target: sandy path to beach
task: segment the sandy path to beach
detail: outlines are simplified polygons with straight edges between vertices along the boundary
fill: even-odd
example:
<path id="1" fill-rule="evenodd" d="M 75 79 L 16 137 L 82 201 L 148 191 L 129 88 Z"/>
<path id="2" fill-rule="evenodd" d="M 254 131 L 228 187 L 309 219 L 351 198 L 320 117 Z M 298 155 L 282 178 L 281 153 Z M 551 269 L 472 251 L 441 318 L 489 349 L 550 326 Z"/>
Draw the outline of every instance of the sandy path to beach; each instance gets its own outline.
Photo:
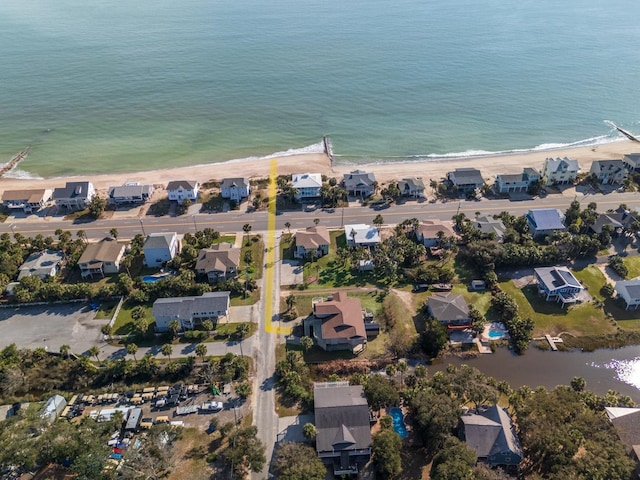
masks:
<path id="1" fill-rule="evenodd" d="M 447 172 L 456 168 L 473 167 L 480 169 L 485 179 L 491 184 L 497 174 L 520 173 L 524 167 L 532 167 L 540 170 L 546 157 L 567 157 L 579 160 L 582 172 L 589 172 L 592 161 L 602 159 L 618 159 L 629 153 L 640 152 L 640 145 L 631 141 L 623 140 L 596 146 L 579 147 L 527 153 L 433 161 L 398 162 L 355 166 L 351 165 L 331 165 L 327 155 L 317 153 L 296 155 L 278 158 L 278 173 L 285 174 L 311 172 L 342 178 L 342 174 L 358 168 L 374 172 L 380 185 L 409 176 L 422 177 L 426 185 L 430 179 L 440 180 L 445 177 Z M 271 159 L 247 160 L 240 160 L 135 173 L 119 173 L 77 177 L 64 177 L 45 179 L 32 179 L 0 178 L 0 191 L 33 188 L 52 188 L 64 185 L 66 181 L 91 181 L 100 193 L 106 193 L 108 187 L 122 184 L 128 181 L 135 181 L 145 184 L 166 184 L 170 181 L 183 179 L 203 182 L 212 179 L 221 179 L 225 177 L 268 177 Z"/>

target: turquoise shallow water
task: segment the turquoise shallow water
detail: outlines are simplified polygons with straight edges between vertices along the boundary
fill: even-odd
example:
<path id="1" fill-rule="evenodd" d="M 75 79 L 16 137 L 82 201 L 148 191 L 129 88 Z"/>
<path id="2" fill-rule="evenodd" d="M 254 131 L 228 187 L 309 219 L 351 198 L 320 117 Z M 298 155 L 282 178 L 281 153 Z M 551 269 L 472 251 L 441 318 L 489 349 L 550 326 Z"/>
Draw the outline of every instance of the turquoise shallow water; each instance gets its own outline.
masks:
<path id="1" fill-rule="evenodd" d="M 640 132 L 640 32 L 640 2 L 617 0 L 458 1 L 399 0 L 395 2 L 319 0 L 265 2 L 256 0 L 154 0 L 86 2 L 82 0 L 2 0 L 0 12 L 0 163 L 31 144 L 33 151 L 20 168 L 32 175 L 58 175 L 148 169 L 266 155 L 317 144 L 324 133 L 330 135 L 340 162 L 388 161 L 463 153 L 533 148 L 541 145 L 607 141 L 616 136 L 603 120 L 612 120 L 631 131 Z"/>

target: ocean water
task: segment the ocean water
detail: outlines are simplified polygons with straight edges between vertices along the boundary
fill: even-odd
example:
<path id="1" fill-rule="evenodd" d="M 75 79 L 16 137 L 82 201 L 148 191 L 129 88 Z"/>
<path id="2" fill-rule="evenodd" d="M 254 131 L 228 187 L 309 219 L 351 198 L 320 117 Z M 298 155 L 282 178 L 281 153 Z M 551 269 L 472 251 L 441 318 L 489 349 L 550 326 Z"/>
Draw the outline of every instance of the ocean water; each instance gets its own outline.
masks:
<path id="1" fill-rule="evenodd" d="M 270 155 L 277 152 L 318 149 L 323 134 L 330 135 L 338 162 L 377 162 L 535 148 L 578 142 L 607 142 L 618 136 L 604 121 L 611 120 L 630 131 L 640 132 L 640 2 L 625 0 L 483 0 L 395 0 L 275 0 L 135 0 L 1 0 L 0 5 L 0 164 L 29 145 L 33 149 L 16 174 L 41 176 L 132 171 Z"/>

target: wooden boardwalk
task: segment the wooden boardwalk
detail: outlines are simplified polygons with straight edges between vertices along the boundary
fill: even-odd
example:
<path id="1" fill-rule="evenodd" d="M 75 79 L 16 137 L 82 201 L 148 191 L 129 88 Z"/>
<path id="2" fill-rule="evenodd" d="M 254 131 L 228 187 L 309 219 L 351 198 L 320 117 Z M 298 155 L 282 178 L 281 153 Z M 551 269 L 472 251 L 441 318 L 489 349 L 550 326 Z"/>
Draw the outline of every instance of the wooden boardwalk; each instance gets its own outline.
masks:
<path id="1" fill-rule="evenodd" d="M 30 147 L 27 147 L 16 155 L 8 162 L 0 168 L 0 178 L 6 174 L 16 167 L 20 161 L 24 160 L 28 155 L 30 151 Z"/>
<path id="2" fill-rule="evenodd" d="M 548 333 L 547 335 L 546 333 L 545 338 L 549 344 L 552 351 L 557 351 L 558 349 L 556 344 L 559 343 L 563 343 L 563 342 L 562 338 L 558 337 L 551 337 Z"/>

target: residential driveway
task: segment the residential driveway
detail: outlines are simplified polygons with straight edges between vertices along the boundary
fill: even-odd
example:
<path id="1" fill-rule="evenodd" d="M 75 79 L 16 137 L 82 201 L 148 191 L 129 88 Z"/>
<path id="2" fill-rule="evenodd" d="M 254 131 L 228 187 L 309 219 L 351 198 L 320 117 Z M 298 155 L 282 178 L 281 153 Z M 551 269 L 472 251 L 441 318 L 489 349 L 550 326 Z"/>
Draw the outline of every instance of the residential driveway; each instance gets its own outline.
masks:
<path id="1" fill-rule="evenodd" d="M 85 352 L 102 339 L 101 328 L 108 320 L 94 320 L 95 312 L 85 303 L 61 305 L 26 307 L 0 308 L 0 349 L 14 343 L 20 348 L 33 348 L 44 347 L 51 351 L 59 351 L 60 345 L 69 344 L 73 353 L 80 354 Z"/>
<path id="2" fill-rule="evenodd" d="M 301 265 L 299 265 L 297 261 L 289 260 L 284 260 L 281 262 L 280 273 L 280 286 L 286 286 L 293 285 L 302 284 L 304 280 L 303 275 L 303 269 Z"/>
<path id="3" fill-rule="evenodd" d="M 259 320 L 254 317 L 257 311 L 257 303 L 252 305 L 244 306 L 234 306 L 230 307 L 228 319 L 223 319 L 221 323 L 228 323 L 251 322 L 256 322 Z"/>
<path id="4" fill-rule="evenodd" d="M 303 433 L 303 428 L 306 423 L 315 423 L 315 418 L 313 414 L 303 414 L 298 416 L 280 417 L 278 420 L 278 433 L 277 442 L 279 443 L 284 441 L 291 442 L 305 442 L 306 440 Z"/>

